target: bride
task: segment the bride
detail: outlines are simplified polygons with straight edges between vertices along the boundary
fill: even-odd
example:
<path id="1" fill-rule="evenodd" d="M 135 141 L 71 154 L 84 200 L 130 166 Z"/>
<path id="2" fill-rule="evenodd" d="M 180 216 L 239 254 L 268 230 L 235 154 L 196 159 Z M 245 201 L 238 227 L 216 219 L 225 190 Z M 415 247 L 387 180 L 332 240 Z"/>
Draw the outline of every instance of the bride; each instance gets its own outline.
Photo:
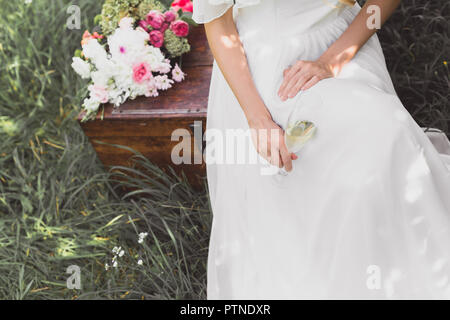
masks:
<path id="1" fill-rule="evenodd" d="M 207 132 L 252 131 L 248 151 L 263 160 L 258 163 L 207 161 L 207 172 L 213 219 L 208 258 L 207 299 L 363 299 L 450 298 L 450 172 L 443 159 L 398 99 L 386 67 L 382 50 L 375 32 L 396 8 L 400 0 L 368 0 L 363 8 L 350 0 L 194 0 L 193 20 L 203 23 L 214 58 L 208 107 Z M 299 153 L 290 152 L 285 142 L 284 135 L 289 117 L 294 112 L 301 119 L 314 123 L 317 132 Z M 283 168 L 286 174 L 262 174 L 268 165 L 275 169 Z M 208 139 L 206 154 L 213 146 Z"/>

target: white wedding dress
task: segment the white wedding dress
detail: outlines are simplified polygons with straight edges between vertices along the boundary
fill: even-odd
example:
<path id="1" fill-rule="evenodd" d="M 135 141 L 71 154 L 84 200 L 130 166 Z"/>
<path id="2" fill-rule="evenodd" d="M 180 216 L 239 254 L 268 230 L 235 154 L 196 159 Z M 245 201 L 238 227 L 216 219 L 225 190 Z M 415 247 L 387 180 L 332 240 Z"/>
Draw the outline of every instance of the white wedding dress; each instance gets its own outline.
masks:
<path id="1" fill-rule="evenodd" d="M 308 91 L 320 97 L 322 102 L 315 108 L 304 108 L 303 118 L 315 122 L 318 132 L 299 153 L 292 172 L 286 176 L 260 174 L 265 163 L 225 164 L 208 162 L 207 171 L 213 221 L 209 250 L 207 282 L 207 299 L 361 299 L 450 298 L 450 172 L 446 164 L 446 156 L 438 153 L 425 134 L 402 105 L 394 90 L 377 36 L 375 34 L 345 67 L 337 78 L 322 80 Z M 299 107 L 299 95 L 283 103 L 277 95 L 284 69 L 297 60 L 315 60 L 340 36 L 360 10 L 359 5 L 343 6 L 336 0 L 194 0 L 193 19 L 202 24 L 217 18 L 233 5 L 233 14 L 255 84 L 274 120 L 283 127 L 292 108 Z M 209 97 L 207 130 L 249 129 L 244 113 L 218 67 L 214 61 Z"/>

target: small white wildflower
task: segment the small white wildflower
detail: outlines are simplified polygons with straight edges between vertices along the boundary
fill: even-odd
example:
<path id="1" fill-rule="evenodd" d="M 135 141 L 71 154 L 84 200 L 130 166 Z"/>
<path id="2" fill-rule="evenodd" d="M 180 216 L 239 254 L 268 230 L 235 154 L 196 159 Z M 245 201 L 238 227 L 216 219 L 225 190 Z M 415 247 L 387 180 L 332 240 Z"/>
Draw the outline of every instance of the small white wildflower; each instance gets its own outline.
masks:
<path id="1" fill-rule="evenodd" d="M 109 265 L 107 262 L 105 265 L 105 270 L 107 271 L 109 269 Z"/>
<path id="2" fill-rule="evenodd" d="M 120 252 L 121 248 L 119 245 L 119 247 L 115 246 L 112 250 L 112 251 L 114 254 L 118 254 Z"/>
<path id="3" fill-rule="evenodd" d="M 116 268 L 118 267 L 118 264 L 116 260 L 113 264 L 113 267 Z"/>
<path id="4" fill-rule="evenodd" d="M 124 254 L 124 250 L 121 250 L 119 253 L 119 257 L 122 257 Z"/>
<path id="5" fill-rule="evenodd" d="M 139 234 L 139 238 L 145 239 L 143 238 L 147 237 L 148 233 L 146 232 L 142 232 Z"/>
<path id="6" fill-rule="evenodd" d="M 143 243 L 144 239 L 147 237 L 148 233 L 146 232 L 141 232 L 140 234 L 139 232 L 138 239 L 138 243 L 141 243 L 139 244 Z"/>
<path id="7" fill-rule="evenodd" d="M 143 260 L 141 259 L 140 258 L 137 262 L 138 265 L 143 265 Z"/>

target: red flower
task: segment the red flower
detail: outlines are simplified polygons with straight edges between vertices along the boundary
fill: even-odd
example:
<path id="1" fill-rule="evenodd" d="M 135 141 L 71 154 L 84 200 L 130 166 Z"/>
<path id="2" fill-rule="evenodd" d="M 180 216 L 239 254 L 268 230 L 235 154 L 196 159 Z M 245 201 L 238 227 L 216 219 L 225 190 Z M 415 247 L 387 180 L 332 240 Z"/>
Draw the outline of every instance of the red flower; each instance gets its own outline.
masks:
<path id="1" fill-rule="evenodd" d="M 188 35 L 189 31 L 189 25 L 185 21 L 179 20 L 177 20 L 172 23 L 171 22 L 170 28 L 174 33 L 176 36 L 181 37 L 185 37 Z"/>
<path id="2" fill-rule="evenodd" d="M 148 31 L 148 27 L 149 25 L 146 20 L 140 20 L 139 22 L 139 26 L 141 27 L 146 31 Z"/>
<path id="3" fill-rule="evenodd" d="M 155 29 L 159 29 L 162 25 L 163 24 L 165 19 L 163 14 L 160 12 L 156 10 L 152 10 L 147 14 L 146 21 L 149 25 Z"/>
<path id="4" fill-rule="evenodd" d="M 181 8 L 183 12 L 193 12 L 193 6 L 192 1 L 188 0 L 175 0 L 172 4 L 171 6 L 177 11 Z"/>
<path id="5" fill-rule="evenodd" d="M 150 42 L 154 47 L 159 48 L 163 45 L 164 39 L 164 37 L 163 33 L 157 30 L 152 30 L 149 34 L 149 38 Z"/>
<path id="6" fill-rule="evenodd" d="M 169 22 L 164 22 L 161 26 L 159 30 L 160 31 L 163 33 L 169 28 L 170 24 Z"/>
<path id="7" fill-rule="evenodd" d="M 177 18 L 177 14 L 173 11 L 175 10 L 169 10 L 164 13 L 165 20 L 168 22 L 171 22 L 175 20 Z"/>
<path id="8" fill-rule="evenodd" d="M 138 83 L 141 83 L 145 81 L 150 79 L 152 76 L 151 69 L 149 64 L 145 62 L 140 63 L 136 64 L 133 67 L 133 80 Z"/>

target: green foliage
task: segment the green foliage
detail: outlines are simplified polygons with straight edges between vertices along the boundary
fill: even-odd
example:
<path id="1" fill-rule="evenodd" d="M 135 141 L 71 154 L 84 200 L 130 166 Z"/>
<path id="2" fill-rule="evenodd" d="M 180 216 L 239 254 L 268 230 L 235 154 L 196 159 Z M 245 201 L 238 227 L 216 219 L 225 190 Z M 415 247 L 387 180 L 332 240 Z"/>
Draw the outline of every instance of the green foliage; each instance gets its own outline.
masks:
<path id="1" fill-rule="evenodd" d="M 206 258 L 210 219 L 207 194 L 195 193 L 182 179 L 165 174 L 146 160 L 138 158 L 140 174 L 138 180 L 126 176 L 131 172 L 115 173 L 113 177 L 100 164 L 93 149 L 75 119 L 86 90 L 86 83 L 75 74 L 70 66 L 74 51 L 78 48 L 83 31 L 92 27 L 94 15 L 101 11 L 101 2 L 88 0 L 77 1 L 82 12 L 82 30 L 70 30 L 66 28 L 67 8 L 73 2 L 36 0 L 29 4 L 0 0 L 2 10 L 0 17 L 0 170 L 0 291 L 0 299 L 6 299 L 139 298 L 205 298 Z M 111 180 L 120 173 L 121 185 L 135 185 L 135 193 L 140 191 L 147 195 L 138 199 L 119 196 L 111 186 Z M 66 268 L 71 265 L 80 265 L 82 290 L 70 290 L 66 288 Z M 111 262 L 113 246 L 122 246 L 126 252 L 119 262 L 118 267 L 106 271 L 104 265 Z M 146 242 L 137 244 L 137 232 L 150 232 Z M 137 264 L 138 257 L 144 261 L 142 266 Z"/>
<path id="2" fill-rule="evenodd" d="M 104 4 L 102 9 L 100 25 L 104 34 L 107 35 L 111 34 L 118 26 L 119 21 L 124 17 L 128 16 L 140 20 L 144 19 L 150 10 L 158 10 L 163 11 L 167 8 L 159 1 L 153 0 L 106 0 Z"/>
<path id="3" fill-rule="evenodd" d="M 164 33 L 164 43 L 165 47 L 172 58 L 175 57 L 179 56 L 190 51 L 190 44 L 189 44 L 187 39 L 185 38 L 181 38 L 177 36 L 169 29 L 167 29 Z"/>

